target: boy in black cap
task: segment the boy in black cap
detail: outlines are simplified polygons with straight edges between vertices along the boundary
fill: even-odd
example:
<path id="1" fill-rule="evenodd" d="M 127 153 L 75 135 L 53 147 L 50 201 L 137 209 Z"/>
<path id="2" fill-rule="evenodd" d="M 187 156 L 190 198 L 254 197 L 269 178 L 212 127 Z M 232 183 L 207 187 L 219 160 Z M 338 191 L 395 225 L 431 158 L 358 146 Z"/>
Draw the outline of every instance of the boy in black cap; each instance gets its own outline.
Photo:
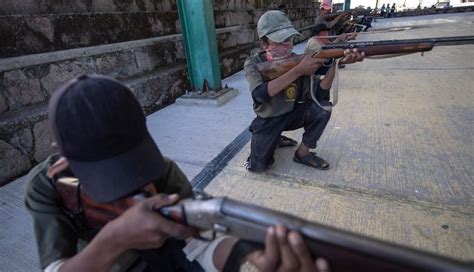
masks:
<path id="1" fill-rule="evenodd" d="M 146 129 L 145 117 L 138 102 L 128 88 L 107 76 L 79 76 L 67 83 L 54 93 L 49 105 L 49 120 L 60 154 L 51 156 L 30 171 L 26 199 L 26 206 L 33 218 L 39 253 L 41 268 L 61 266 L 65 270 L 88 270 L 90 264 L 95 269 L 108 268 L 117 259 L 118 255 L 131 248 L 160 247 L 171 236 L 184 238 L 193 233 L 192 229 L 164 219 L 150 209 L 171 204 L 179 198 L 192 197 L 192 189 L 186 178 L 175 163 L 163 157 Z M 79 239 L 89 241 L 96 235 L 95 231 L 84 227 L 79 215 L 71 217 L 64 209 L 58 192 L 57 177 L 67 172 L 80 180 L 81 190 L 98 203 L 106 203 L 115 201 L 136 191 L 152 182 L 158 192 L 168 194 L 144 201 L 130 212 L 106 225 L 84 250 L 77 254 L 77 243 Z"/>
<path id="2" fill-rule="evenodd" d="M 334 73 L 327 74 L 321 81 L 315 83 L 312 90 L 310 76 L 315 73 L 322 65 L 331 66 L 326 59 L 312 58 L 309 54 L 297 65 L 284 74 L 270 81 L 265 81 L 257 68 L 257 63 L 273 60 L 282 59 L 292 55 L 292 42 L 294 37 L 301 34 L 294 29 L 289 20 L 282 11 L 268 11 L 258 20 L 257 29 L 263 51 L 247 59 L 244 65 L 244 69 L 254 103 L 253 107 L 257 116 L 249 126 L 252 133 L 251 152 L 245 166 L 249 170 L 255 172 L 262 172 L 267 170 L 274 161 L 273 155 L 276 148 L 282 145 L 281 132 L 304 128 L 303 138 L 293 157 L 293 161 L 321 170 L 329 169 L 329 163 L 309 150 L 316 148 L 316 143 L 322 134 L 331 116 L 331 111 L 327 109 L 329 102 L 329 91 L 334 77 Z M 346 52 L 346 57 L 340 63 L 351 63 L 363 60 L 363 55 L 354 50 Z M 311 93 L 316 94 L 319 101 L 311 99 Z"/>
<path id="3" fill-rule="evenodd" d="M 188 261 L 182 249 L 184 245 L 183 239 L 195 233 L 194 229 L 170 221 L 160 216 L 156 211 L 159 207 L 175 203 L 178 199 L 192 196 L 192 188 L 184 175 L 175 163 L 163 156 L 149 134 L 145 124 L 146 119 L 138 102 L 130 90 L 122 84 L 110 78 L 90 75 L 76 78 L 67 83 L 54 93 L 49 105 L 49 119 L 61 155 L 53 155 L 30 171 L 26 199 L 26 206 L 33 219 L 41 267 L 47 271 L 108 271 L 121 255 L 133 249 L 154 249 L 153 255 L 149 250 L 140 255 L 151 268 L 161 271 L 203 271 L 202 266 L 195 261 Z M 120 200 L 144 188 L 151 186 L 160 194 L 148 198 L 133 206 L 99 230 L 89 228 L 84 222 L 84 214 L 69 213 L 64 207 L 63 198 L 58 190 L 57 178 L 65 173 L 78 178 L 83 192 L 97 203 L 107 203 Z M 268 233 L 266 250 L 253 253 L 247 257 L 260 268 L 273 267 L 289 264 L 270 255 L 284 246 L 292 248 L 287 254 L 306 251 L 300 235 L 293 232 L 287 233 L 283 226 L 278 226 Z M 209 268 L 222 268 L 237 239 L 226 236 L 213 248 Z M 293 256 L 299 266 L 308 261 L 300 256 Z M 89 242 L 78 254 L 78 240 Z"/>

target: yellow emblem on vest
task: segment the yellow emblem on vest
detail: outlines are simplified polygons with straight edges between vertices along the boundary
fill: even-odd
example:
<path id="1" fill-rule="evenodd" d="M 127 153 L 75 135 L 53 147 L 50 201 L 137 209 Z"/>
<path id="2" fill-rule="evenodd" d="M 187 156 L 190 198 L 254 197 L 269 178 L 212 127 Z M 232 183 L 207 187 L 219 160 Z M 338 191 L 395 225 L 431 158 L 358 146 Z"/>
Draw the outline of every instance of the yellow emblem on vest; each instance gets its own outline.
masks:
<path id="1" fill-rule="evenodd" d="M 296 97 L 296 93 L 297 87 L 295 83 L 290 84 L 285 90 L 286 97 L 287 97 L 286 101 L 294 101 Z"/>

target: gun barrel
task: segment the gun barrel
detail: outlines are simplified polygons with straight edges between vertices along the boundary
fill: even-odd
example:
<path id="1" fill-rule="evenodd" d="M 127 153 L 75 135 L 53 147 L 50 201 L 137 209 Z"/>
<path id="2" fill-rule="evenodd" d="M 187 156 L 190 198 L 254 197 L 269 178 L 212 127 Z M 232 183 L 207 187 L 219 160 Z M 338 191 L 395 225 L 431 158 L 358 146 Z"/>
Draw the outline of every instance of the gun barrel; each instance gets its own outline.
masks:
<path id="1" fill-rule="evenodd" d="M 329 21 L 330 21 L 341 15 L 348 15 L 348 13 L 346 12 L 335 12 L 337 13 L 332 13 L 326 14 L 322 16 L 324 20 Z"/>
<path id="2" fill-rule="evenodd" d="M 221 197 L 202 200 L 184 200 L 175 205 L 160 208 L 159 212 L 170 220 L 202 229 L 212 230 L 237 237 L 243 240 L 264 244 L 267 228 L 282 223 L 287 229 L 300 232 L 304 237 L 305 243 L 314 256 L 326 258 L 329 262 L 332 271 L 459 271 L 472 271 L 473 265 L 429 253 L 341 230 L 315 223 L 310 222 L 292 215 L 276 211 L 255 205 L 226 198 Z"/>
<path id="3" fill-rule="evenodd" d="M 358 42 L 338 43 L 328 44 L 323 46 L 322 49 L 329 49 L 342 48 L 346 49 L 353 48 L 361 48 L 369 46 L 388 45 L 401 45 L 408 44 L 425 43 L 429 43 L 435 46 L 463 45 L 466 44 L 474 44 L 474 36 L 458 36 L 456 37 L 447 37 L 429 38 L 415 39 L 393 40 L 372 41 Z"/>
<path id="4" fill-rule="evenodd" d="M 224 198 L 221 209 L 222 214 L 235 220 L 240 220 L 247 224 L 251 223 L 260 226 L 259 231 L 263 228 L 278 224 L 282 224 L 289 229 L 299 231 L 306 239 L 307 245 L 314 255 L 326 258 L 330 261 L 332 271 L 365 271 L 369 270 L 376 271 L 471 271 L 473 266 L 444 257 L 397 245 L 318 224 L 307 221 L 297 217 L 250 204 Z M 257 242 L 252 234 L 250 237 L 240 237 L 244 239 L 249 238 L 255 242 L 263 243 L 265 238 L 263 234 Z"/>
<path id="5" fill-rule="evenodd" d="M 325 48 L 319 52 L 314 53 L 312 57 L 323 58 L 338 58 L 344 56 L 344 50 L 349 49 L 357 49 L 361 52 L 365 52 L 365 56 L 371 56 L 393 54 L 402 54 L 420 52 L 430 51 L 433 47 L 432 43 L 424 42 L 426 43 L 414 43 L 392 44 L 378 44 L 354 45 L 356 44 L 347 45 L 341 48 L 337 47 L 332 48 L 332 47 Z"/>
<path id="6" fill-rule="evenodd" d="M 430 39 L 435 46 L 440 46 L 459 45 L 470 44 L 474 44 L 474 36 L 460 36 L 456 37 L 448 37 L 432 38 Z"/>

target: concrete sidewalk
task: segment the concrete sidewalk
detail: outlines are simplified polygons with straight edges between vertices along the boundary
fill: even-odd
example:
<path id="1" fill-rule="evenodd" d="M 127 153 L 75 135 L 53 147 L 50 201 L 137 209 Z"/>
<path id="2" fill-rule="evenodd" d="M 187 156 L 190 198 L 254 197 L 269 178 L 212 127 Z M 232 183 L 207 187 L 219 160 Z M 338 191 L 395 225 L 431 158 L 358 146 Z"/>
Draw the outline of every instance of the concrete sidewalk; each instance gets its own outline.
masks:
<path id="1" fill-rule="evenodd" d="M 229 86 L 239 90 L 239 94 L 227 103 L 219 107 L 212 106 L 190 105 L 182 105 L 174 104 L 167 107 L 148 116 L 147 121 L 148 127 L 153 138 L 156 142 L 164 155 L 176 161 L 190 181 L 237 136 L 249 125 L 254 115 L 251 98 L 243 71 L 223 80 L 223 85 L 227 84 Z"/>
<path id="2" fill-rule="evenodd" d="M 238 96 L 219 108 L 173 104 L 155 113 L 148 116 L 148 126 L 154 139 L 164 155 L 176 161 L 186 175 L 191 180 L 203 170 L 239 135 L 247 128 L 254 116 L 250 94 L 242 71 L 223 80 L 223 84 L 240 90 Z M 278 154 L 275 170 L 262 176 L 247 174 L 242 167 L 243 159 L 248 153 L 248 146 L 231 162 L 231 168 L 227 168 L 207 189 L 214 194 L 225 194 L 245 200 L 261 203 L 274 207 L 279 203 L 278 199 L 283 199 L 281 208 L 293 210 L 300 215 L 315 219 L 310 211 L 317 208 L 312 199 L 329 198 L 321 181 L 316 182 L 316 187 L 306 187 L 301 185 L 321 174 L 301 167 L 286 173 L 299 178 L 282 177 L 285 171 L 291 168 L 289 158 L 290 150 Z M 0 188 L 0 216 L 2 220 L 0 238 L 0 266 L 2 271 L 33 271 L 38 270 L 37 256 L 30 218 L 23 206 L 23 197 L 25 181 L 24 177 Z M 473 47 L 455 48 L 450 51 L 449 49 L 425 58 L 420 62 L 407 59 L 396 59 L 377 62 L 368 61 L 341 71 L 343 79 L 341 100 L 353 98 L 349 94 L 365 88 L 363 77 L 372 77 L 389 76 L 394 73 L 387 68 L 400 69 L 416 68 L 423 69 L 435 62 L 443 64 L 443 70 L 438 73 L 430 72 L 430 79 L 434 81 L 449 80 L 450 76 L 465 81 L 461 87 L 472 86 Z M 336 142 L 331 142 L 326 136 L 324 145 L 344 147 L 342 137 L 337 126 L 341 123 L 351 128 L 355 134 L 360 129 L 351 124 L 351 118 L 361 122 L 372 117 L 363 117 L 350 112 L 346 114 L 338 114 L 333 118 L 331 131 L 326 134 L 333 136 Z M 341 166 L 345 163 L 351 163 L 351 169 L 336 168 L 339 173 L 332 172 L 326 173 L 339 182 L 346 180 L 354 181 L 360 177 L 361 161 L 346 161 L 339 153 L 328 156 L 330 160 L 339 162 Z M 375 84 L 389 84 L 392 88 L 397 89 L 397 81 L 404 81 L 411 88 L 417 88 L 420 83 L 417 79 L 421 75 L 410 72 L 400 73 L 391 80 L 386 82 L 380 81 Z M 420 34 L 421 30 L 417 32 L 379 35 L 361 35 L 361 39 L 409 38 Z M 454 32 L 449 28 L 442 28 L 440 32 L 430 32 L 431 36 L 466 35 L 473 35 L 472 28 L 467 25 L 461 32 Z M 472 172 L 466 171 L 458 175 L 463 175 L 462 188 L 466 193 L 473 192 L 472 183 Z M 472 233 L 472 202 L 461 198 L 460 202 L 467 204 L 468 217 L 461 215 L 463 222 L 471 223 L 470 229 L 460 229 Z M 429 199 L 431 192 L 449 205 L 453 204 L 452 199 L 427 189 L 422 196 Z M 473 18 L 456 15 L 440 15 L 437 22 L 447 23 L 458 18 Z M 457 160 L 465 167 L 473 166 L 472 155 L 467 155 Z M 374 25 L 378 28 L 390 27 L 391 19 L 382 19 Z M 397 179 L 398 172 L 387 172 L 394 183 L 404 183 L 410 180 Z M 464 135 L 471 144 L 470 150 L 472 151 L 472 127 L 464 130 Z M 374 185 L 380 191 L 390 193 L 390 184 Z M 387 149 L 389 141 L 378 151 L 383 152 L 402 152 L 407 146 L 402 150 Z M 467 94 L 471 101 L 463 101 L 470 106 L 464 113 L 472 113 L 472 93 Z M 360 222 L 345 221 L 360 227 L 366 214 L 360 211 Z M 416 24 L 417 17 L 411 17 L 402 21 L 406 24 Z M 355 149 L 351 149 L 354 154 L 350 157 L 357 158 L 361 154 Z M 453 254 L 462 257 L 472 254 L 472 249 L 464 254 Z M 295 51 L 301 52 L 304 45 L 295 46 Z M 339 111 L 345 107 L 343 100 L 336 110 Z M 448 69 L 464 69 L 458 74 Z M 377 225 L 378 219 L 372 216 L 371 222 Z M 446 63 L 446 54 L 454 59 Z M 388 238 L 381 228 L 380 233 L 383 238 Z M 365 232 L 377 236 L 372 229 Z M 391 123 L 395 126 L 399 121 L 392 119 Z M 457 231 L 457 227 L 451 227 L 449 232 Z M 421 190 L 428 187 L 427 183 L 423 183 Z M 372 116 L 380 112 L 368 111 Z M 381 137 L 395 137 L 392 133 Z M 294 202 L 293 198 L 299 198 L 302 202 Z M 416 144 L 414 136 L 408 139 Z M 307 190 L 302 199 L 301 190 Z M 469 238 L 466 242 L 472 244 L 473 238 Z M 368 97 L 377 95 L 374 90 Z M 408 112 L 402 112 L 403 116 L 407 118 Z M 417 187 L 411 183 L 407 188 Z M 397 26 L 402 25 L 397 17 Z M 472 122 L 472 116 L 465 115 Z M 451 148 L 450 144 L 441 148 Z M 332 222 L 329 217 L 324 222 Z M 392 141 L 405 139 L 393 138 Z M 352 137 L 349 133 L 343 137 Z M 409 156 L 400 158 L 408 160 Z M 264 202 L 270 198 L 274 201 Z M 414 213 L 419 212 L 417 207 Z M 430 96 L 436 95 L 430 92 Z"/>
<path id="3" fill-rule="evenodd" d="M 276 149 L 274 165 L 264 174 L 256 174 L 246 171 L 242 166 L 251 151 L 248 144 L 206 188 L 206 192 L 215 195 L 222 195 L 290 213 L 312 221 L 361 234 L 458 259 L 474 261 L 474 146 L 472 141 L 474 134 L 474 45 L 454 46 L 436 47 L 422 56 L 418 54 L 378 60 L 368 59 L 361 63 L 350 65 L 340 71 L 340 86 L 339 103 L 333 110 L 331 119 L 318 143 L 317 154 L 328 160 L 332 167 L 327 171 L 320 171 L 291 161 L 296 148 Z M 372 34 L 361 34 L 358 40 L 403 39 L 451 36 L 474 35 L 474 30 L 468 22 L 472 22 L 474 13 L 462 16 L 439 16 L 433 25 L 400 31 Z M 398 18 L 398 25 L 416 25 L 423 17 Z M 299 141 L 303 133 L 301 129 L 284 134 Z M 377 22 L 376 27 L 384 28 L 393 22 L 388 19 Z M 447 23 L 448 18 L 457 23 Z"/>

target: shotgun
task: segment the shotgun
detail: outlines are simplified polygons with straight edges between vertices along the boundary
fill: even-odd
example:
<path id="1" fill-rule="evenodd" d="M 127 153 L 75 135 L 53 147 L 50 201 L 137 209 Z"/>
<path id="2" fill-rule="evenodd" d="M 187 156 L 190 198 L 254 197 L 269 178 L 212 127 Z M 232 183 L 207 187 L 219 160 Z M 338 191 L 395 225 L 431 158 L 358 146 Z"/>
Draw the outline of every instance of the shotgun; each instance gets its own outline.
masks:
<path id="1" fill-rule="evenodd" d="M 461 36 L 457 37 L 446 37 L 419 39 L 391 40 L 338 43 L 323 45 L 320 51 L 312 53 L 312 57 L 326 59 L 343 57 L 345 49 L 356 49 L 360 52 L 364 52 L 366 56 L 371 56 L 397 54 L 406 54 L 430 51 L 435 46 L 461 45 L 474 43 L 474 36 Z M 258 70 L 263 75 L 264 80 L 269 81 L 282 75 L 290 70 L 300 62 L 306 56 L 303 54 L 301 55 L 294 55 L 283 59 L 259 63 L 257 65 Z"/>
<path id="2" fill-rule="evenodd" d="M 196 192 L 195 198 L 183 200 L 176 205 L 160 208 L 159 212 L 166 217 L 176 222 L 199 228 L 237 237 L 243 240 L 264 244 L 267 229 L 271 226 L 282 223 L 287 229 L 300 232 L 308 248 L 314 257 L 322 257 L 329 261 L 331 271 L 462 271 L 473 271 L 474 263 L 465 263 L 444 257 L 402 246 L 367 237 L 315 223 L 291 215 L 255 205 L 234 200 L 224 197 L 214 198 L 202 192 Z"/>
<path id="3" fill-rule="evenodd" d="M 202 192 L 196 191 L 194 199 L 185 199 L 172 206 L 161 207 L 157 212 L 175 222 L 195 227 L 202 230 L 207 230 L 237 237 L 242 240 L 257 243 L 263 246 L 268 228 L 277 224 L 283 224 L 287 229 L 300 232 L 309 250 L 314 257 L 322 257 L 328 260 L 332 271 L 440 271 L 463 272 L 472 271 L 474 264 L 466 263 L 414 249 L 393 244 L 315 223 L 284 213 L 223 197 L 212 197 Z M 66 213 L 72 216 L 80 216 L 87 227 L 97 229 L 119 216 L 129 207 L 152 195 L 144 192 L 109 203 L 96 203 L 81 190 L 77 178 L 60 178 L 57 182 L 58 193 Z M 198 235 L 197 239 L 205 239 Z"/>

